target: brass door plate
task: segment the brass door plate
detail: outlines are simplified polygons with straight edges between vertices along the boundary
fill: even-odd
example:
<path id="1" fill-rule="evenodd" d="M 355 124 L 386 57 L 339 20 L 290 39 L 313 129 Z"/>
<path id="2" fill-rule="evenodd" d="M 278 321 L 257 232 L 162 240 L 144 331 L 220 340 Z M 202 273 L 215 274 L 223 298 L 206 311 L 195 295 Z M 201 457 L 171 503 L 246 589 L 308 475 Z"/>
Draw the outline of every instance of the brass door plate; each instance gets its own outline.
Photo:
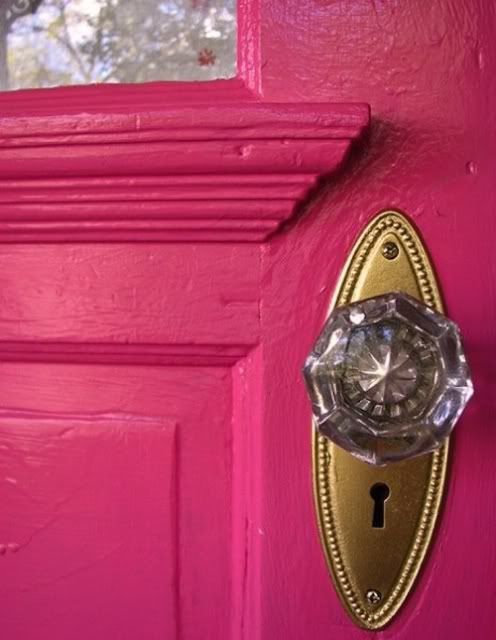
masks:
<path id="1" fill-rule="evenodd" d="M 427 552 L 439 512 L 445 481 L 448 452 L 448 443 L 434 453 L 377 468 L 357 459 L 322 436 L 314 432 L 313 450 L 315 498 L 322 543 L 330 571 L 342 603 L 355 622 L 364 629 L 377 630 L 389 623 L 401 607 L 413 585 Z M 366 228 L 356 243 L 344 268 L 331 308 L 390 292 L 401 291 L 415 297 L 439 312 L 443 311 L 438 285 L 427 254 L 417 232 L 403 215 L 395 211 L 387 211 L 378 215 Z M 373 526 L 374 506 L 371 490 L 377 484 L 386 485 L 389 494 L 383 503 L 383 526 Z"/>

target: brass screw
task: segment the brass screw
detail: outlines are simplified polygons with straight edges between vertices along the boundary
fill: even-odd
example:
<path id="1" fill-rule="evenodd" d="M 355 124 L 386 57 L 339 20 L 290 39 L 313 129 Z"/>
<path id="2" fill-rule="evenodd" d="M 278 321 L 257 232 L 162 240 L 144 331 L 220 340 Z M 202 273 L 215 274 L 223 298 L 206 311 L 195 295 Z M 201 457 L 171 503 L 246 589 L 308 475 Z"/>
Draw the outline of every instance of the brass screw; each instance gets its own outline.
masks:
<path id="1" fill-rule="evenodd" d="M 366 593 L 366 597 L 369 604 L 374 605 L 378 604 L 382 599 L 382 593 L 375 589 L 369 589 Z"/>
<path id="2" fill-rule="evenodd" d="M 399 253 L 399 249 L 397 244 L 391 241 L 387 241 L 382 247 L 382 254 L 386 259 L 391 260 L 397 257 Z"/>

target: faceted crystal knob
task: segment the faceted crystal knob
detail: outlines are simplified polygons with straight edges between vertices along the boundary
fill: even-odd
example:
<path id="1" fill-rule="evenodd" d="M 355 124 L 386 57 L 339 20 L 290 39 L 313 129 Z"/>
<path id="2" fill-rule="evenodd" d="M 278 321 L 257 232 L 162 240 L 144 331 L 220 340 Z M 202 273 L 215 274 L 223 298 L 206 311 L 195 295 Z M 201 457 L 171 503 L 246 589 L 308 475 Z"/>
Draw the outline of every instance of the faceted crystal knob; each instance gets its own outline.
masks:
<path id="1" fill-rule="evenodd" d="M 413 457 L 439 448 L 450 433 L 471 396 L 473 388 L 458 329 L 455 323 L 406 294 L 392 293 L 336 308 L 331 314 L 304 367 L 304 374 L 312 403 L 315 425 L 319 432 L 360 459 L 378 465 Z"/>

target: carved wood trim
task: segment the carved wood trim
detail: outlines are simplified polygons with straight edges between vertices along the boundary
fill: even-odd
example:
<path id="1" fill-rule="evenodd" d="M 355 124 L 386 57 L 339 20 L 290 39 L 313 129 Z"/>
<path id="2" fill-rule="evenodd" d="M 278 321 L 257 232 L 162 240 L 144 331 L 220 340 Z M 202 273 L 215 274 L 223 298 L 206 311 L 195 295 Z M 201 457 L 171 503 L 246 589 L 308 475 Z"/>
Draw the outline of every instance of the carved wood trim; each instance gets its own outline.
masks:
<path id="1" fill-rule="evenodd" d="M 25 341 L 21 342 L 0 342 L 0 361 L 5 362 L 27 362 L 81 364 L 116 365 L 137 366 L 145 365 L 160 366 L 231 366 L 246 356 L 255 345 L 242 345 L 228 344 L 224 345 L 208 344 L 145 344 L 54 342 L 44 342 Z"/>
<path id="2" fill-rule="evenodd" d="M 140 242 L 153 241 L 262 242 L 294 213 L 296 206 L 323 175 L 328 175 L 340 167 L 352 143 L 368 127 L 369 113 L 367 105 L 341 105 L 311 104 L 291 105 L 250 103 L 232 105 L 211 103 L 174 105 L 155 112 L 11 118 L 0 118 L 0 242 Z"/>

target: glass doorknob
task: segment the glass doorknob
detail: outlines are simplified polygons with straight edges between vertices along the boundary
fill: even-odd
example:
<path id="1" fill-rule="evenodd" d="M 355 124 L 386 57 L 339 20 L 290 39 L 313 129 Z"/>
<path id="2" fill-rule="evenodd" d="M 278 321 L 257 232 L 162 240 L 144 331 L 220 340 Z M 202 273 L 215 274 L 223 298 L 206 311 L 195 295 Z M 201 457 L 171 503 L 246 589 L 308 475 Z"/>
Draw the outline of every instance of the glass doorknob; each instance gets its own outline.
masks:
<path id="1" fill-rule="evenodd" d="M 379 465 L 409 458 L 438 449 L 452 430 L 473 392 L 473 388 L 457 325 L 449 319 L 404 293 L 391 293 L 333 309 L 305 365 L 304 373 L 312 405 L 315 425 L 319 432 L 355 456 L 369 463 Z"/>

